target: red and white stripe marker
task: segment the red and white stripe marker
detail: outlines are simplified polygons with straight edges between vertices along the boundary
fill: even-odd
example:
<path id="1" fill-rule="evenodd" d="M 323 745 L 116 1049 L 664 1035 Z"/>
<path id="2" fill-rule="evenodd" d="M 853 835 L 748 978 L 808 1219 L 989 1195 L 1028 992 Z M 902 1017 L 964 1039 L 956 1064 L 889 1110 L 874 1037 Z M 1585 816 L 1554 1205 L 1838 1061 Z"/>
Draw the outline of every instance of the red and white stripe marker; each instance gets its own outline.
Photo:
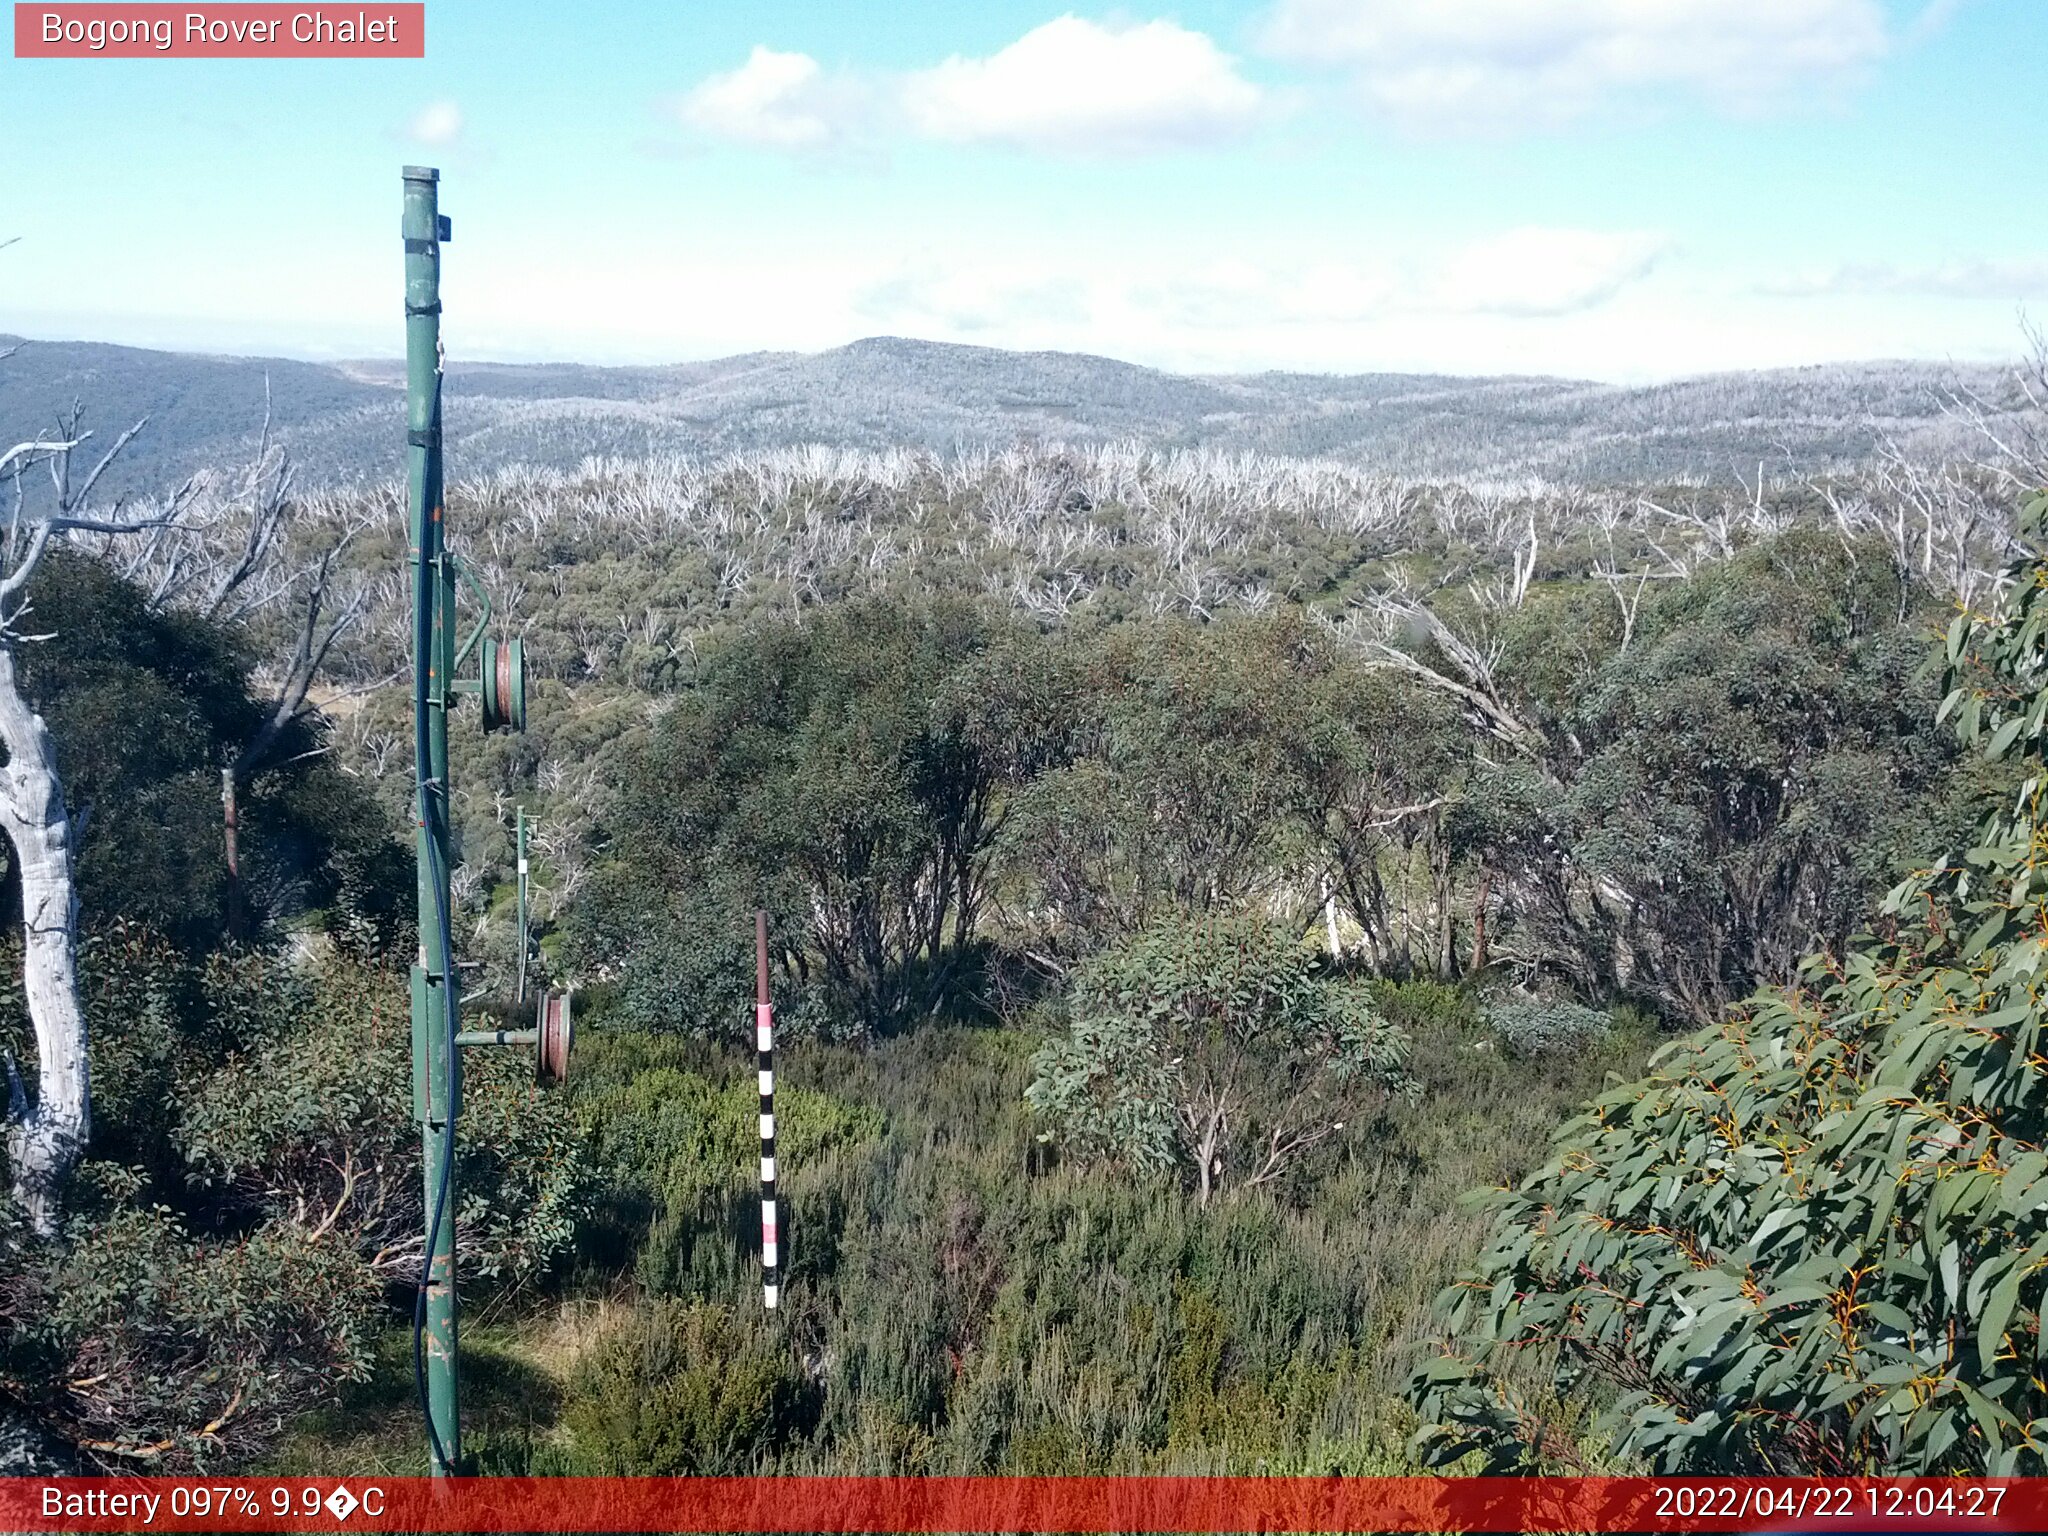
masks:
<path id="1" fill-rule="evenodd" d="M 762 1251 L 764 1306 L 770 1311 L 777 1309 L 780 1271 L 778 1204 L 776 1190 L 772 1006 L 770 1002 L 766 912 L 756 909 L 756 991 L 755 1022 L 760 1102 Z"/>

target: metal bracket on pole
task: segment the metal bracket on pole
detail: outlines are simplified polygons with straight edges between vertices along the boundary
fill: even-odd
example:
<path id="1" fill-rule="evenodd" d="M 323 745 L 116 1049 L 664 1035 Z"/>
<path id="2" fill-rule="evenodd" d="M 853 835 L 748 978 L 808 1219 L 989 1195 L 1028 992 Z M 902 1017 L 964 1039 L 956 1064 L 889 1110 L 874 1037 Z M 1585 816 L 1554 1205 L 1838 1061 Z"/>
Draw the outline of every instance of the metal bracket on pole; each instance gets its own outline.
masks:
<path id="1" fill-rule="evenodd" d="M 462 560 L 450 553 L 446 558 L 452 567 L 456 576 L 477 598 L 482 609 L 473 628 L 459 647 L 454 658 L 454 671 L 458 672 L 481 640 L 492 613 L 492 605 L 487 591 Z M 474 685 L 457 680 L 454 686 L 460 692 L 474 691 Z"/>

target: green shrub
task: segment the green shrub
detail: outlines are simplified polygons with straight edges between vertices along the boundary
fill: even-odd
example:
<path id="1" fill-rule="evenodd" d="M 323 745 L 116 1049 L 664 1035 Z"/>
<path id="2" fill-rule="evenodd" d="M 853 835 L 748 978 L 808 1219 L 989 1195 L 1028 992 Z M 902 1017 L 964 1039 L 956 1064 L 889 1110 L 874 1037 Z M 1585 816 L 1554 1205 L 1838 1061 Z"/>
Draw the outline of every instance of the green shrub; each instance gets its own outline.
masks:
<path id="1" fill-rule="evenodd" d="M 758 1090 L 752 1071 L 691 1041 L 609 1032 L 596 1037 L 575 1097 L 590 1159 L 608 1186 L 598 1219 L 630 1230 L 589 1233 L 591 1251 L 623 1247 L 642 1284 L 654 1294 L 729 1297 L 757 1283 L 760 1239 L 758 1191 Z M 795 1280 L 830 1270 L 845 1201 L 837 1171 L 841 1158 L 857 1158 L 883 1134 L 884 1117 L 878 1109 L 785 1082 L 777 1094 L 778 1168 L 786 1279 Z M 732 1068 L 723 1085 L 707 1075 L 722 1063 Z"/>
<path id="2" fill-rule="evenodd" d="M 1512 997 L 1489 1004 L 1484 1011 L 1484 1020 L 1510 1052 L 1523 1057 L 1545 1056 L 1580 1051 L 1603 1043 L 1613 1028 L 1613 1019 L 1607 1014 L 1561 998 Z"/>
<path id="3" fill-rule="evenodd" d="M 1263 917 L 1175 916 L 1077 968 L 1066 1002 L 1067 1030 L 1040 1049 L 1026 1098 L 1062 1143 L 1084 1158 L 1111 1159 L 1135 1169 L 1182 1171 L 1202 1201 L 1225 1184 L 1250 1187 L 1278 1180 L 1307 1150 L 1341 1133 L 1380 1093 L 1415 1091 L 1403 1067 L 1408 1041 L 1379 1014 L 1366 987 L 1318 974 L 1313 954 Z"/>
<path id="4" fill-rule="evenodd" d="M 395 971 L 336 957 L 315 973 L 278 987 L 273 968 L 253 959 L 237 962 L 242 975 L 217 978 L 215 992 L 242 1002 L 266 1022 L 271 1038 L 228 1053 L 185 1086 L 173 1115 L 173 1135 L 192 1185 L 220 1207 L 297 1226 L 312 1240 L 345 1244 L 379 1271 L 396 1278 L 417 1267 L 417 1238 L 425 1222 L 418 1121 L 413 1116 L 409 1003 L 404 978 Z M 460 1265 L 465 1274 L 528 1278 L 543 1271 L 568 1248 L 586 1189 L 576 1124 L 561 1097 L 534 1090 L 530 1058 L 522 1051 L 470 1051 L 463 1061 L 463 1102 L 458 1134 Z"/>
<path id="5" fill-rule="evenodd" d="M 588 1476 L 736 1475 L 762 1470 L 770 1457 L 802 1436 L 816 1419 L 816 1395 L 770 1323 L 758 1322 L 758 1314 L 707 1304 L 657 1300 L 635 1313 L 596 1346 L 576 1371 L 562 1420 L 570 1432 L 575 1470 Z"/>
<path id="6" fill-rule="evenodd" d="M 188 953 L 199 954 L 222 941 L 229 903 L 223 840 L 220 770 L 255 736 L 266 710 L 250 632 L 196 614 L 152 607 L 147 591 L 82 552 L 52 549 L 26 591 L 36 610 L 54 619 L 62 641 L 18 648 L 22 688 L 48 722 L 69 803 L 93 809 L 75 822 L 78 894 L 83 911 L 99 923 L 120 916 L 146 925 Z M 412 892 L 410 861 L 365 787 L 324 750 L 317 718 L 287 727 L 265 767 L 239 792 L 238 833 L 246 911 L 257 920 L 329 919 L 345 898 L 372 932 L 388 937 L 400 926 Z"/>
<path id="7" fill-rule="evenodd" d="M 642 1067 L 614 1086 L 582 1090 L 576 1099 L 591 1161 L 613 1179 L 670 1206 L 688 1206 L 708 1191 L 758 1182 L 758 1087 L 751 1071 L 722 1085 L 699 1073 L 675 1064 L 682 1054 L 645 1049 L 653 1042 L 637 1042 Z M 883 1132 L 883 1115 L 870 1106 L 849 1103 L 791 1083 L 780 1088 L 776 1099 L 778 1156 L 794 1168 L 810 1164 L 836 1150 L 873 1140 Z M 613 1051 L 633 1052 L 635 1045 L 607 1043 Z"/>
<path id="8" fill-rule="evenodd" d="M 849 1040 L 897 1029 L 964 1000 L 977 914 L 988 898 L 993 841 L 1003 818 L 995 798 L 1019 765 L 1010 639 L 1025 634 L 1010 616 L 969 602 L 896 593 L 751 625 L 708 654 L 698 676 L 627 755 L 601 831 L 606 855 L 571 924 L 580 964 L 619 979 L 624 1020 L 635 1028 L 717 1031 L 728 1017 L 742 1032 L 751 990 L 752 913 L 757 903 L 770 911 L 779 996 L 791 1028 Z"/>
<path id="9" fill-rule="evenodd" d="M 305 1242 L 301 1233 L 280 1225 L 263 1226 L 245 1238 L 195 1238 L 170 1211 L 132 1204 L 140 1182 L 129 1172 L 104 1164 L 87 1164 L 74 1182 L 75 1209 L 61 1245 L 28 1242 L 8 1209 L 0 1212 L 0 1282 L 12 1326 L 4 1348 L 7 1388 L 43 1422 L 102 1465 L 123 1470 L 187 1468 L 236 1459 L 267 1443 L 297 1414 L 364 1374 L 380 1296 L 368 1269 L 350 1252 Z"/>
<path id="10" fill-rule="evenodd" d="M 1376 979 L 1371 983 L 1371 991 L 1382 1012 L 1394 1025 L 1409 1032 L 1471 1030 L 1480 1023 L 1479 1009 L 1467 988 L 1423 977 L 1404 980 Z"/>
<path id="11" fill-rule="evenodd" d="M 630 864 L 602 869 L 575 909 L 566 947 L 570 959 L 584 974 L 606 975 L 606 1014 L 621 1030 L 650 1035 L 668 1035 L 717 1044 L 752 1040 L 755 979 L 753 903 L 719 873 L 662 896 L 659 912 L 652 911 L 639 874 Z M 776 1036 L 785 1043 L 834 1038 L 840 1027 L 821 988 L 781 974 L 776 980 Z M 778 929 L 794 919 L 779 912 L 773 915 Z"/>
<path id="12" fill-rule="evenodd" d="M 257 1457 L 289 1424 L 365 1372 L 390 1285 L 415 1276 L 424 1211 L 418 1124 L 411 1109 L 408 993 L 403 971 L 334 951 L 298 959 L 256 949 L 191 958 L 133 925 L 115 923 L 87 938 L 80 957 L 96 1091 L 93 1157 L 75 1183 L 72 1218 L 60 1244 L 29 1243 L 7 1217 L 0 1219 L 0 1314 L 10 1321 L 0 1391 L 21 1401 L 39 1422 L 112 1467 L 178 1468 Z M 536 1092 L 524 1052 L 478 1052 L 467 1060 L 460 1142 L 462 1272 L 513 1279 L 536 1276 L 567 1248 L 584 1182 L 576 1124 L 561 1096 Z"/>

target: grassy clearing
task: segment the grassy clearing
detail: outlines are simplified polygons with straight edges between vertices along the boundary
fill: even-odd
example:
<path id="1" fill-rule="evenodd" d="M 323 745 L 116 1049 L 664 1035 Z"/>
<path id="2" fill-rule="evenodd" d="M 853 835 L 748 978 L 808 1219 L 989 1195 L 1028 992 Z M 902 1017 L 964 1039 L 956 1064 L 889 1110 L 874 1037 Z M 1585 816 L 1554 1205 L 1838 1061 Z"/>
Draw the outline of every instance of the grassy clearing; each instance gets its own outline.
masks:
<path id="1" fill-rule="evenodd" d="M 1638 1026 L 1572 1056 L 1515 1058 L 1488 1032 L 1466 993 L 1417 983 L 1382 989 L 1384 1007 L 1411 1034 L 1421 1102 L 1391 1103 L 1274 1191 L 1220 1199 L 1204 1209 L 1173 1184 L 1063 1163 L 1021 1102 L 1034 1040 L 1026 1031 L 934 1024 L 860 1050 L 808 1045 L 784 1053 L 783 1158 L 789 1268 L 783 1312 L 769 1319 L 759 1306 L 750 1057 L 697 1043 L 593 1030 L 574 1097 L 605 1179 L 578 1266 L 551 1290 L 482 1301 L 463 1330 L 465 1421 L 470 1452 L 484 1471 L 837 1472 L 1402 1471 L 1412 1422 L 1399 1394 L 1435 1294 L 1476 1249 L 1481 1223 L 1459 1200 L 1471 1188 L 1518 1178 L 1540 1163 L 1553 1129 L 1612 1072 L 1635 1073 L 1653 1040 Z M 406 1333 L 388 1336 L 372 1380 L 305 1425 L 277 1459 L 279 1468 L 423 1471 Z"/>

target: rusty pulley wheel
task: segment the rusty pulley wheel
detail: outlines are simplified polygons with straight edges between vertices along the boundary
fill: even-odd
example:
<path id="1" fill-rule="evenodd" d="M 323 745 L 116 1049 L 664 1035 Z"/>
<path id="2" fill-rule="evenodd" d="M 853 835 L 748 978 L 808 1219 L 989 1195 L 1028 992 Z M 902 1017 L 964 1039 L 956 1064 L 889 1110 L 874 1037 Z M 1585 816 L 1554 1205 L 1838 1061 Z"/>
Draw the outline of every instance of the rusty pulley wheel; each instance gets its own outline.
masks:
<path id="1" fill-rule="evenodd" d="M 536 1079 L 544 1085 L 557 1085 L 566 1080 L 573 1037 L 571 994 L 567 992 L 542 991 L 537 1000 Z"/>
<path id="2" fill-rule="evenodd" d="M 481 704 L 483 728 L 487 731 L 524 731 L 526 724 L 525 676 L 522 638 L 495 640 L 482 649 L 479 666 L 478 692 Z"/>

